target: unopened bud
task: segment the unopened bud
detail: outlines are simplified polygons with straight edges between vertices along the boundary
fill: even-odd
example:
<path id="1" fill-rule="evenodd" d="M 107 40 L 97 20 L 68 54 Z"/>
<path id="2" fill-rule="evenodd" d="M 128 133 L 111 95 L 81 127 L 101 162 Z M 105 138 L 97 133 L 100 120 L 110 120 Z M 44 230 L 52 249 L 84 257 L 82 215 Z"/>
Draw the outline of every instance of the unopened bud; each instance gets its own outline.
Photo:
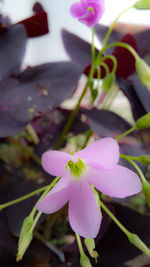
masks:
<path id="1" fill-rule="evenodd" d="M 136 58 L 136 62 L 135 64 L 137 73 L 143 85 L 147 87 L 150 91 L 150 70 L 149 66 L 145 63 L 145 61 L 141 59 L 141 58 L 137 56 Z"/>
<path id="2" fill-rule="evenodd" d="M 31 242 L 33 237 L 32 232 L 31 230 L 30 230 L 33 224 L 33 218 L 30 214 L 29 216 L 25 218 L 23 223 L 19 239 L 18 246 L 18 252 L 16 258 L 17 262 L 18 261 L 22 260 L 23 256 Z"/>
<path id="3" fill-rule="evenodd" d="M 146 181 L 147 182 L 143 183 L 143 192 L 145 196 L 148 207 L 150 208 L 150 184 Z"/>
<path id="4" fill-rule="evenodd" d="M 140 0 L 138 1 L 134 4 L 134 6 L 135 8 L 140 9 L 150 9 L 150 0 Z"/>
<path id="5" fill-rule="evenodd" d="M 139 119 L 137 120 L 136 125 L 137 130 L 138 129 L 142 129 L 149 128 L 150 126 L 150 113 L 147 114 L 143 116 Z"/>
<path id="6" fill-rule="evenodd" d="M 109 90 L 112 86 L 115 80 L 115 75 L 112 73 L 109 74 L 103 79 L 102 88 L 104 91 L 109 91 Z"/>

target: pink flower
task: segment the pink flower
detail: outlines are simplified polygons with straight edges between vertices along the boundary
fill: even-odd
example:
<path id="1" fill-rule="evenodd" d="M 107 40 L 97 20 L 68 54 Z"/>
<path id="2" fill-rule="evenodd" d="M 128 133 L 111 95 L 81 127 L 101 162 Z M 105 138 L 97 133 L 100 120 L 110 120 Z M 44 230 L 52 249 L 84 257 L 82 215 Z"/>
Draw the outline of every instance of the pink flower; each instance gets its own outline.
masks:
<path id="1" fill-rule="evenodd" d="M 89 27 L 93 27 L 99 21 L 102 16 L 104 12 L 104 0 L 80 0 L 80 2 L 73 3 L 70 9 L 71 15 L 75 18 L 76 18 L 81 22 L 85 24 Z"/>
<path id="2" fill-rule="evenodd" d="M 99 232 L 101 221 L 101 217 L 98 205 L 91 187 L 91 183 L 97 189 L 107 195 L 112 197 L 123 198 L 140 192 L 142 188 L 141 182 L 138 176 L 132 171 L 124 167 L 117 165 L 119 158 L 119 147 L 117 142 L 111 138 L 105 138 L 97 141 L 80 151 L 72 155 L 65 152 L 57 151 L 49 151 L 44 153 L 42 157 L 42 165 L 45 170 L 52 175 L 62 177 L 54 187 L 37 205 L 37 209 L 47 214 L 53 213 L 61 209 L 69 200 L 69 221 L 73 230 L 81 236 L 87 238 L 95 238 Z"/>

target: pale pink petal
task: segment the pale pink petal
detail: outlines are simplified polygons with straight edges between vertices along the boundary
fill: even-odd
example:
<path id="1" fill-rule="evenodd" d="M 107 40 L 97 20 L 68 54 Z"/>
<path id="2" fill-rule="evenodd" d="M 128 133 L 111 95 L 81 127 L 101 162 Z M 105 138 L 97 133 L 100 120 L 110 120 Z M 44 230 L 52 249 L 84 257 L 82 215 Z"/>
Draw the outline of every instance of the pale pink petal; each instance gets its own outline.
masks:
<path id="1" fill-rule="evenodd" d="M 88 0 L 80 0 L 81 3 L 84 8 L 87 8 L 88 6 Z"/>
<path id="2" fill-rule="evenodd" d="M 119 159 L 119 148 L 118 144 L 115 139 L 111 138 L 103 138 L 86 147 L 86 148 L 74 154 L 74 156 L 82 158 L 88 165 L 94 168 L 103 169 L 111 169 L 118 163 Z"/>
<path id="3" fill-rule="evenodd" d="M 89 172 L 89 179 L 90 183 L 94 185 L 97 189 L 105 194 L 110 196 L 119 198 L 123 198 L 139 193 L 142 189 L 142 184 L 137 174 L 127 168 L 118 165 L 113 168 L 114 169 L 109 170 L 105 170 L 91 169 L 91 175 Z"/>
<path id="4" fill-rule="evenodd" d="M 62 177 L 50 192 L 37 204 L 36 208 L 40 211 L 47 214 L 50 214 L 55 212 L 62 208 L 67 202 L 69 198 L 69 189 L 70 185 L 69 181 L 70 181 L 68 177 L 62 178 L 64 177 Z"/>
<path id="5" fill-rule="evenodd" d="M 94 194 L 91 187 L 88 183 L 87 181 L 74 181 L 72 185 L 70 190 L 69 205 L 69 221 L 71 226 L 73 230 L 81 236 L 87 238 L 94 238 L 97 236 L 100 226 L 101 221 L 100 212 L 94 196 Z"/>
<path id="6" fill-rule="evenodd" d="M 55 151 L 51 150 L 53 151 L 48 151 L 43 154 L 42 157 L 42 165 L 45 171 L 46 171 L 50 174 L 56 176 L 62 176 L 64 172 L 66 164 L 67 164 L 70 159 L 70 155 L 68 153 L 59 151 Z"/>
<path id="7" fill-rule="evenodd" d="M 73 4 L 72 5 L 70 9 L 70 11 L 71 15 L 75 18 L 79 18 L 80 17 L 84 14 L 85 10 L 83 6 L 82 6 L 80 2 L 77 2 Z"/>

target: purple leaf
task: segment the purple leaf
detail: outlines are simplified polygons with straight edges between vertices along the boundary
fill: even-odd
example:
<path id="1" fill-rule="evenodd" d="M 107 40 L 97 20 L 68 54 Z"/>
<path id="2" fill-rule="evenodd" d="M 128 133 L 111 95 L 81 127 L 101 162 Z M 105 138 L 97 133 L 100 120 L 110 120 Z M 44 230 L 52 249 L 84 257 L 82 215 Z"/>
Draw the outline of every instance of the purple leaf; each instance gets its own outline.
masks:
<path id="1" fill-rule="evenodd" d="M 88 119 L 88 123 L 91 128 L 93 132 L 97 133 L 100 137 L 108 137 L 110 136 L 115 137 L 126 131 L 132 127 L 127 121 L 118 115 L 113 112 L 106 110 L 99 110 L 95 108 L 91 110 L 82 109 L 84 110 L 81 110 L 85 113 Z"/>
<path id="2" fill-rule="evenodd" d="M 62 32 L 62 37 L 65 49 L 66 49 L 66 51 L 72 60 L 80 65 L 83 69 L 88 66 L 91 62 L 91 47 L 90 43 L 87 42 L 80 38 L 74 34 L 69 32 L 69 31 L 63 29 Z"/>
<path id="3" fill-rule="evenodd" d="M 23 58 L 25 52 L 25 48 L 27 39 L 26 32 L 23 25 L 16 25 L 14 26 L 13 26 L 8 29 L 3 30 L 0 34 L 0 79 L 2 79 L 12 74 L 14 74 L 18 71 Z"/>
<path id="4" fill-rule="evenodd" d="M 142 58 L 143 57 L 148 53 L 148 51 L 150 44 L 150 29 L 146 29 L 146 30 L 141 31 L 135 34 L 134 37 L 137 43 L 139 51 L 139 54 Z"/>
<path id="5" fill-rule="evenodd" d="M 48 33 L 49 33 L 48 23 L 48 19 L 47 14 L 45 11 L 41 11 L 30 17 L 26 19 L 19 22 L 18 24 L 23 24 L 27 32 L 27 36 L 30 37 L 36 37 L 44 35 Z"/>
<path id="6" fill-rule="evenodd" d="M 12 83 L 8 79 L 7 91 L 4 87 L 4 82 L 0 82 L 0 126 L 1 130 L 0 133 L 0 137 L 4 137 L 18 133 L 23 130 L 30 121 L 36 116 L 40 113 L 46 113 L 60 105 L 63 101 L 71 96 L 76 87 L 82 71 L 78 68 L 80 67 L 71 62 L 57 62 L 55 63 L 49 63 L 30 68 L 19 75 L 16 81 Z M 16 82 L 17 85 L 13 85 Z M 7 80 L 5 82 L 7 85 Z"/>
<path id="7" fill-rule="evenodd" d="M 130 103 L 134 118 L 136 120 L 147 113 L 145 108 L 145 104 L 141 102 L 141 100 L 138 96 L 136 90 L 136 89 L 132 83 L 119 77 L 117 79 L 117 83 L 120 88 L 127 97 L 129 99 Z M 141 91 L 142 89 L 143 85 L 142 87 L 141 85 Z"/>

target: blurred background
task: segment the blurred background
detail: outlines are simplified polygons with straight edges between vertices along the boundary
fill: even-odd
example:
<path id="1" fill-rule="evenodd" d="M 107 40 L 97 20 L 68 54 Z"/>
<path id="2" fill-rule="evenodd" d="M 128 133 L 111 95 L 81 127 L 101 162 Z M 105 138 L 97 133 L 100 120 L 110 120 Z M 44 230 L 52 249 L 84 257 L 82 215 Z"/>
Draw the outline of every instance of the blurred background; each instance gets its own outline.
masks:
<path id="1" fill-rule="evenodd" d="M 84 25 L 80 23 L 75 19 L 71 17 L 69 10 L 71 4 L 77 0 L 39 0 L 49 15 L 49 19 L 50 33 L 37 39 L 32 39 L 28 41 L 27 51 L 25 59 L 25 64 L 28 65 L 39 64 L 45 62 L 63 60 L 67 59 L 68 57 L 64 49 L 61 38 L 61 29 L 64 28 L 80 36 L 86 40 L 90 42 L 91 37 L 91 33 L 89 29 Z M 10 17 L 13 22 L 17 22 L 31 15 L 32 15 L 32 6 L 37 1 L 31 0 L 0 0 L 0 8 L 1 12 Z M 107 25 L 111 25 L 110 24 L 122 10 L 130 6 L 135 3 L 135 0 L 127 0 L 123 1 L 117 0 L 105 0 L 105 7 L 106 11 L 101 20 L 100 23 Z M 143 25 L 145 26 L 150 24 L 149 11 L 139 11 L 132 9 L 120 17 L 119 22 L 124 23 L 120 30 L 125 29 L 125 24 L 130 24 Z M 100 45 L 97 40 L 96 44 L 99 49 Z"/>

